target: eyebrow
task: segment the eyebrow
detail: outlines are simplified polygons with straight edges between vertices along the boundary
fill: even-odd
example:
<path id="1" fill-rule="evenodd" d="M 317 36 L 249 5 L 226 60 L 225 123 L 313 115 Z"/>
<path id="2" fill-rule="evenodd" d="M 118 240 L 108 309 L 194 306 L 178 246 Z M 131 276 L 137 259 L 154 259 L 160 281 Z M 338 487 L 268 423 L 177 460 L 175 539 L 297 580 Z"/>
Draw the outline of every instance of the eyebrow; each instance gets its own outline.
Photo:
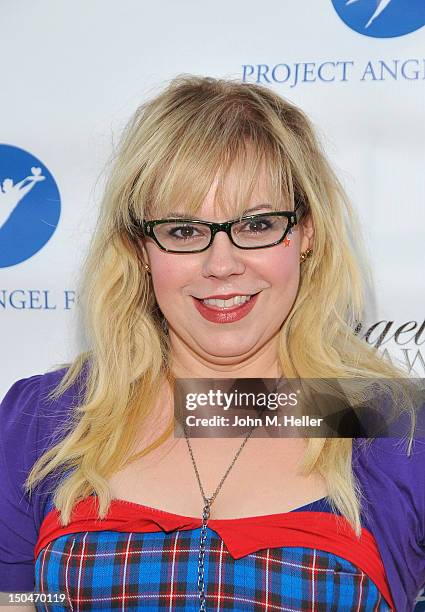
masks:
<path id="1" fill-rule="evenodd" d="M 271 210 L 272 206 L 269 204 L 261 204 L 244 211 L 241 216 L 243 216 L 251 212 L 264 209 Z M 191 218 L 186 215 L 187 214 L 175 212 L 171 212 L 169 213 L 170 217 L 183 218 Z M 197 220 L 201 220 L 199 219 L 194 217 L 190 219 Z"/>

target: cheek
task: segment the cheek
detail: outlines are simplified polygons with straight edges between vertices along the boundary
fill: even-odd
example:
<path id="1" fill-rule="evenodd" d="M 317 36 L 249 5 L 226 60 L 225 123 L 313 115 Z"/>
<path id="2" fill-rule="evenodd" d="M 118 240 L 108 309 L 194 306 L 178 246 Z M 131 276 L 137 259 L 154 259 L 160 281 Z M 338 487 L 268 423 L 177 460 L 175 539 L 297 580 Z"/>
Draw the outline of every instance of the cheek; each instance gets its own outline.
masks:
<path id="1" fill-rule="evenodd" d="M 272 308 L 281 315 L 284 310 L 285 317 L 291 309 L 295 301 L 298 292 L 300 277 L 299 265 L 297 261 L 297 256 L 293 257 L 289 256 L 287 252 L 284 257 L 277 257 L 272 261 L 269 262 L 269 271 L 267 279 L 270 284 L 272 289 L 271 293 L 272 297 Z"/>
<path id="2" fill-rule="evenodd" d="M 279 295 L 276 299 L 281 304 L 283 301 L 286 304 L 292 304 L 297 294 L 299 286 L 299 277 L 295 270 L 290 272 L 281 274 L 280 277 L 275 280 L 274 285 Z"/>
<path id="3" fill-rule="evenodd" d="M 172 293 L 176 291 L 181 284 L 181 280 L 179 272 L 168 266 L 158 266 L 152 270 L 152 282 L 157 299 L 166 298 Z"/>
<path id="4" fill-rule="evenodd" d="M 267 271 L 268 278 L 275 284 L 287 286 L 298 286 L 299 280 L 299 256 L 295 248 L 283 248 L 279 246 L 274 252 L 270 253 L 270 255 L 266 260 L 262 262 L 262 269 Z"/>
<path id="5" fill-rule="evenodd" d="M 169 299 L 171 303 L 168 306 L 172 305 L 172 301 L 177 296 L 176 292 L 187 284 L 190 279 L 190 273 L 188 265 L 183 265 L 182 256 L 158 252 L 156 248 L 150 252 L 150 265 L 152 282 L 156 298 L 159 303 Z"/>

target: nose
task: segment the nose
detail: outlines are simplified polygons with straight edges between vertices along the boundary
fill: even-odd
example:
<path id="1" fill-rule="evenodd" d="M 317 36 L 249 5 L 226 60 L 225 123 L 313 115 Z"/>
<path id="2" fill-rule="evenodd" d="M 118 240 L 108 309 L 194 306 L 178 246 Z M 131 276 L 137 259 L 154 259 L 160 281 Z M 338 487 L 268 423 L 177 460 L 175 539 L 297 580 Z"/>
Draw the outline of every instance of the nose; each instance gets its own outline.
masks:
<path id="1" fill-rule="evenodd" d="M 233 274 L 242 274 L 245 270 L 245 265 L 243 261 L 243 250 L 233 245 L 229 237 L 224 231 L 220 231 L 215 236 L 212 244 L 204 253 L 205 257 L 202 268 L 203 275 L 207 277 L 212 276 L 219 278 L 225 278 Z"/>

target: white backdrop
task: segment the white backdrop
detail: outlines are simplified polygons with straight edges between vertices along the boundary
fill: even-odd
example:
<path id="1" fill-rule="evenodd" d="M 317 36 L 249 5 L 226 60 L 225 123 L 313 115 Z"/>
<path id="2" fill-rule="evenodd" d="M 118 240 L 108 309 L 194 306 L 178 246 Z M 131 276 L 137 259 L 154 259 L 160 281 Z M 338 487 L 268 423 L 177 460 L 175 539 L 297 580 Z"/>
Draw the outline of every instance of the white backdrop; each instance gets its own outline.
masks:
<path id="1" fill-rule="evenodd" d="M 327 151 L 363 221 L 368 252 L 375 273 L 376 300 L 361 335 L 373 324 L 378 324 L 367 340 L 376 345 L 382 332 L 380 350 L 388 358 L 401 360 L 419 376 L 425 376 L 425 362 L 421 348 L 425 339 L 424 319 L 425 279 L 424 271 L 425 129 L 425 27 L 400 36 L 376 37 L 357 32 L 342 20 L 335 7 L 371 15 L 377 1 L 356 0 L 344 8 L 345 0 L 275 1 L 226 3 L 222 0 L 207 4 L 194 2 L 149 4 L 134 0 L 84 2 L 3 0 L 0 9 L 2 35 L 0 41 L 1 93 L 0 183 L 9 177 L 15 184 L 30 174 L 31 166 L 51 173 L 53 180 L 35 181 L 31 192 L 23 198 L 0 229 L 0 311 L 2 354 L 0 396 L 18 378 L 37 373 L 69 359 L 83 346 L 78 328 L 73 298 L 81 260 L 91 235 L 104 180 L 102 172 L 125 122 L 143 100 L 159 91 L 175 75 L 182 72 L 241 79 L 263 83 L 301 106 L 311 117 L 320 132 Z M 387 35 L 398 18 L 390 3 L 372 25 L 383 26 Z M 55 198 L 45 190 L 55 181 L 60 200 L 55 210 L 47 208 Z M 50 229 L 51 237 L 39 245 L 37 222 Z M 37 238 L 28 256 L 29 232 Z M 0 212 L 8 194 L 0 193 Z"/>
<path id="2" fill-rule="evenodd" d="M 92 232 L 104 181 L 103 170 L 123 126 L 140 102 L 160 91 L 169 79 L 182 72 L 239 79 L 264 84 L 303 107 L 318 128 L 327 152 L 362 219 L 368 253 L 375 273 L 376 299 L 371 305 L 362 335 L 375 325 L 367 340 L 376 345 L 382 332 L 380 350 L 386 358 L 399 361 L 421 378 L 425 376 L 424 344 L 425 110 L 425 30 L 417 0 L 391 0 L 378 16 L 374 11 L 385 3 L 374 0 L 276 0 L 200 3 L 195 1 L 146 3 L 134 0 L 107 2 L 102 0 L 1 0 L 0 72 L 1 78 L 0 117 L 0 293 L 1 356 L 0 397 L 16 379 L 45 371 L 54 365 L 71 359 L 85 344 L 78 326 L 74 292 L 81 262 Z M 31 190 L 24 196 L 25 184 Z"/>

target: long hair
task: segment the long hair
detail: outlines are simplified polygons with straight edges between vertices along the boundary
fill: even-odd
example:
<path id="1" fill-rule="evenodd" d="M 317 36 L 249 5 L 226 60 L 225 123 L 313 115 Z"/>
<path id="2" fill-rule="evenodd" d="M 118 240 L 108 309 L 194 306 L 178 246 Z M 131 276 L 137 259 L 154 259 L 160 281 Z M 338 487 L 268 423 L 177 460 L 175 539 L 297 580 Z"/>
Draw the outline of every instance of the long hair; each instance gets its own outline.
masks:
<path id="1" fill-rule="evenodd" d="M 182 75 L 171 81 L 161 93 L 141 106 L 128 124 L 111 165 L 97 227 L 84 267 L 79 292 L 89 349 L 77 357 L 50 396 L 55 400 L 84 373 L 84 393 L 62 428 L 63 438 L 36 461 L 25 483 L 28 492 L 52 471 L 63 476 L 53 495 L 62 525 L 68 525 L 74 504 L 95 492 L 99 499 L 99 518 L 106 517 L 111 499 L 107 478 L 162 444 L 173 432 L 172 420 L 158 437 L 139 453 L 132 453 L 136 433 L 145 423 L 161 385 L 172 378 L 169 365 L 170 345 L 166 323 L 155 299 L 151 278 L 142 267 L 138 242 L 134 238 L 134 220 L 166 217 L 178 204 L 193 216 L 199 209 L 215 177 L 219 175 L 216 198 L 223 210 L 241 213 L 256 183 L 261 167 L 266 167 L 271 206 L 280 210 L 284 201 L 293 210 L 296 202 L 300 203 L 304 215 L 310 215 L 314 226 L 313 256 L 302 263 L 299 289 L 293 305 L 278 333 L 280 370 L 289 378 L 320 378 L 401 379 L 409 377 L 403 370 L 381 359 L 376 350 L 358 337 L 356 329 L 364 314 L 365 288 L 372 283 L 372 275 L 363 253 L 358 219 L 324 153 L 310 121 L 300 109 L 263 86 L 221 79 Z M 361 491 L 352 471 L 352 438 L 312 438 L 308 442 L 301 468 L 306 475 L 315 469 L 325 478 L 331 502 L 360 534 Z M 398 411 L 413 410 L 402 391 L 396 402 Z M 349 230 L 355 227 L 357 252 Z"/>

